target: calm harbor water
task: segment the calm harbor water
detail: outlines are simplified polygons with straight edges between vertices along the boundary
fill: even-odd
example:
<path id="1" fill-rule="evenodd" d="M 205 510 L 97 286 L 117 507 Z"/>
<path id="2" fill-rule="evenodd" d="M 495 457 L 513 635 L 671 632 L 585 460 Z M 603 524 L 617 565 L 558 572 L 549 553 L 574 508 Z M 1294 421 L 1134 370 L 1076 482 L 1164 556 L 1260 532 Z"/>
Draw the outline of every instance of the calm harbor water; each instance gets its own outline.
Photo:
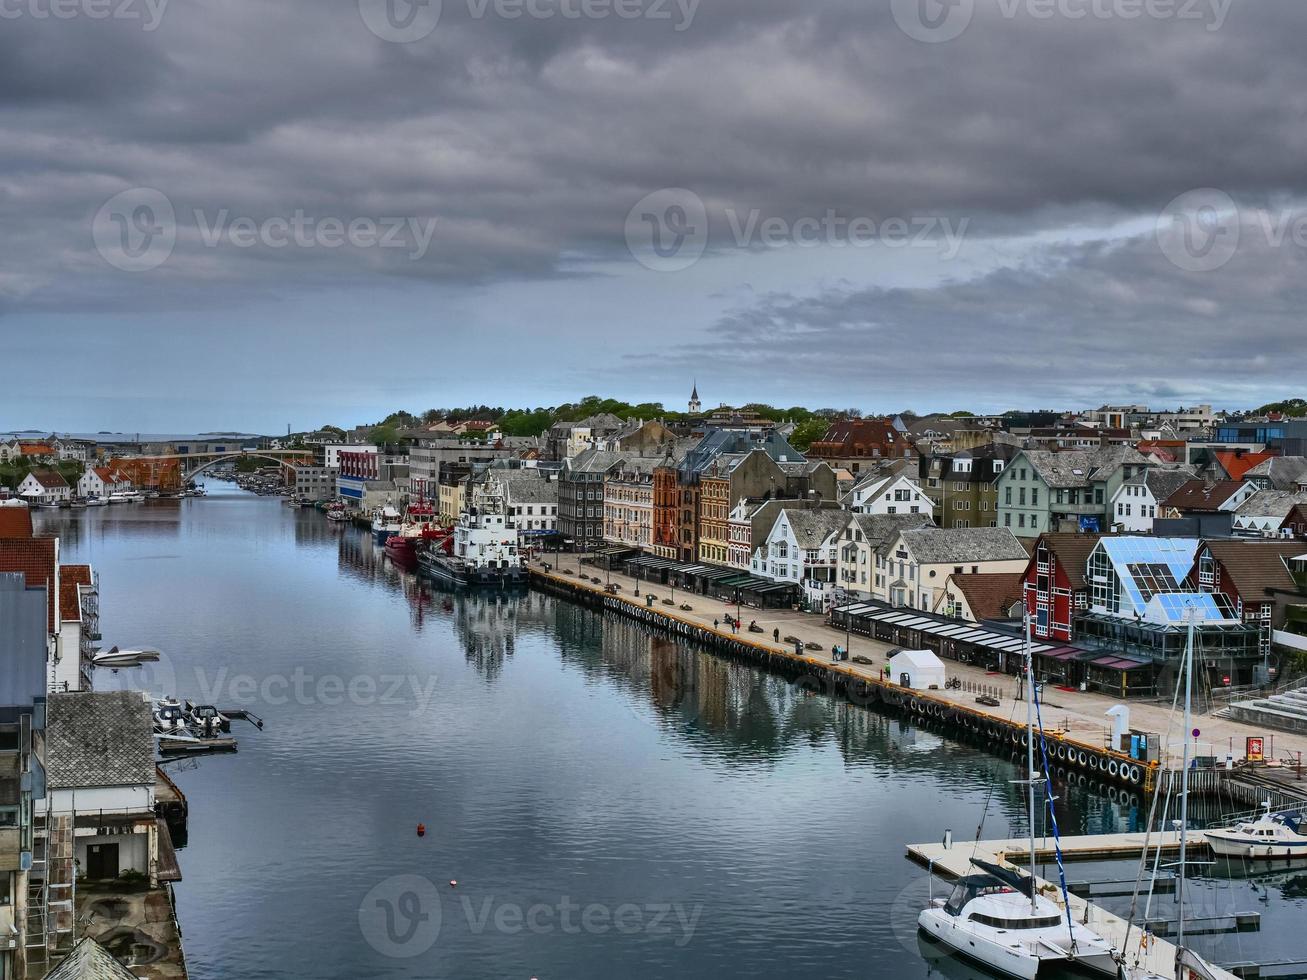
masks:
<path id="1" fill-rule="evenodd" d="M 239 754 L 169 765 L 192 807 L 177 900 L 192 977 L 217 978 L 640 978 L 972 976 L 963 965 L 922 961 L 914 919 L 928 892 L 924 872 L 904 859 L 904 842 L 972 837 L 989 800 L 986 837 L 1019 835 L 1025 825 L 1014 763 L 966 745 L 536 593 L 507 597 L 446 594 L 392 564 L 363 532 L 214 483 L 209 498 L 41 514 L 44 529 L 62 534 L 64 561 L 90 561 L 99 570 L 103 646 L 155 646 L 167 656 L 148 672 L 98 676 L 100 688 L 142 683 L 223 707 L 246 707 L 268 722 L 262 733 L 238 724 Z M 1075 786 L 1057 787 L 1063 833 L 1108 832 L 1137 826 L 1139 805 Z M 1291 881 L 1278 887 L 1294 916 L 1307 909 L 1307 888 Z"/>

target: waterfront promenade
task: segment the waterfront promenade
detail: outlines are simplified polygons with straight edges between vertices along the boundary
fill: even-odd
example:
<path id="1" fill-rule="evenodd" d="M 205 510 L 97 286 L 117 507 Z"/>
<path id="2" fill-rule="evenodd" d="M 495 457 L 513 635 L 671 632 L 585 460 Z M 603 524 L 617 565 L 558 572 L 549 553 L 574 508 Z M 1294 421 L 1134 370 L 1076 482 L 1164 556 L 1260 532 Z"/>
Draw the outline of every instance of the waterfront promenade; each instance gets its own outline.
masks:
<path id="1" fill-rule="evenodd" d="M 578 562 L 578 555 L 549 555 L 532 566 L 532 572 L 603 594 L 606 583 L 618 585 L 622 596 L 632 600 L 638 585 L 642 598 L 651 593 L 657 597 L 655 610 L 727 637 L 741 639 L 778 653 L 794 655 L 793 644 L 773 641 L 774 631 L 821 645 L 821 651 L 804 651 L 803 659 L 817 665 L 831 665 L 831 645 L 847 646 L 851 656 L 862 656 L 872 660 L 872 666 L 847 661 L 839 664 L 840 669 L 871 678 L 882 677 L 892 645 L 830 627 L 820 615 L 784 609 L 740 608 L 741 628 L 734 635 L 725 618 L 735 615 L 735 607 L 712 598 L 654 584 Z M 1164 735 L 1172 728 L 1170 702 L 1115 699 L 1104 694 L 1047 688 L 1042 715 L 1045 727 L 1082 743 L 1106 746 L 1111 724 L 1104 714 L 1113 704 L 1122 703 L 1129 705 L 1131 728 Z M 931 695 L 1007 721 L 1024 721 L 1024 702 L 1017 701 L 1019 686 L 1018 678 L 988 672 L 982 667 L 946 661 L 948 677 L 963 680 L 964 689 L 931 691 Z M 1307 765 L 1307 736 L 1276 732 L 1209 714 L 1196 716 L 1195 727 L 1200 728 L 1199 746 L 1220 758 L 1231 753 L 1237 761 L 1243 758 L 1246 737 L 1265 737 L 1267 758 L 1297 758 L 1300 752 Z M 989 709 L 975 702 L 975 689 L 993 688 L 1002 703 Z M 1171 750 L 1180 753 L 1177 717 Z M 756 621 L 763 633 L 748 633 L 749 622 Z M 675 598 L 675 605 L 663 605 L 666 598 Z M 1307 775 L 1299 785 L 1307 793 Z"/>

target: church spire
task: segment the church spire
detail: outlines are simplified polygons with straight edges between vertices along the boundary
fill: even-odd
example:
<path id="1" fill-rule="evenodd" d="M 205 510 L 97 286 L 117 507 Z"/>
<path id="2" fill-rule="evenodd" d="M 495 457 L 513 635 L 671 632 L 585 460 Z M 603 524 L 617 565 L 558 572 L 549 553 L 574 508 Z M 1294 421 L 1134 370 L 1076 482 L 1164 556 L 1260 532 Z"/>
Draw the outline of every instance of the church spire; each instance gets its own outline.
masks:
<path id="1" fill-rule="evenodd" d="M 701 408 L 700 398 L 697 389 L 697 378 L 693 384 L 692 391 L 688 407 L 689 414 L 695 414 L 700 412 Z"/>

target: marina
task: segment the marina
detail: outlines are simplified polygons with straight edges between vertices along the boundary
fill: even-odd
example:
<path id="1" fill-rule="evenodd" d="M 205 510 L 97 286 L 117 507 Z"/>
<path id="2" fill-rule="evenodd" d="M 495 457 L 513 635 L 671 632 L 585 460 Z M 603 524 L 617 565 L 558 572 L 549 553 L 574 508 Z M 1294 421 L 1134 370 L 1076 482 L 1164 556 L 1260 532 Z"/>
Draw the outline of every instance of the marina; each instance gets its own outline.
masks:
<path id="1" fill-rule="evenodd" d="M 382 832 L 364 850 L 385 874 L 343 871 L 377 883 L 415 859 L 429 876 L 526 904 L 547 891 L 648 901 L 660 896 L 703 903 L 704 926 L 687 947 L 653 945 L 659 960 L 687 977 L 728 969 L 713 952 L 812 917 L 842 935 L 834 947 L 801 945 L 751 967 L 755 975 L 859 976 L 862 958 L 890 956 L 908 978 L 952 966 L 923 956 L 914 920 L 929 898 L 922 860 L 944 876 L 970 845 L 911 845 L 904 863 L 904 844 L 974 822 L 995 786 L 1010 787 L 1021 745 L 993 743 L 1025 710 L 1003 679 L 964 675 L 969 689 L 922 692 L 908 700 L 878 677 L 886 650 L 853 637 L 850 659 L 833 663 L 826 649 L 845 635 L 814 617 L 783 610 L 753 611 L 759 631 L 722 626 L 727 608 L 698 596 L 648 589 L 588 565 L 568 575 L 551 554 L 531 565 L 532 591 L 496 588 L 453 591 L 406 568 L 366 530 L 335 527 L 316 511 L 291 508 L 239 491 L 222 491 L 193 511 L 167 501 L 149 502 L 121 524 L 117 507 L 83 513 L 62 523 L 69 545 L 114 572 L 115 589 L 154 598 L 141 607 L 115 604 L 107 587 L 103 615 L 127 641 L 147 639 L 178 678 L 180 699 L 276 719 L 232 755 L 178 756 L 186 789 L 187 835 L 178 857 L 187 874 L 175 887 L 191 976 L 245 968 L 228 939 L 259 934 L 263 925 L 238 911 L 247 898 L 229 876 L 258 883 L 257 867 L 295 853 L 320 891 L 340 876 L 312 860 L 311 839 L 346 832 L 335 820 L 302 839 L 290 814 L 267 823 L 264 800 L 292 796 L 296 811 L 330 812 L 321 788 L 298 774 L 305 762 L 328 764 L 297 732 L 338 748 L 345 732 L 375 753 L 399 752 L 405 764 L 382 765 L 381 787 L 349 805 Z M 590 784 L 607 787 L 598 811 L 602 837 L 644 869 L 634 887 L 569 885 L 515 845 L 522 819 L 514 802 L 525 788 L 560 813 L 562 794 Z M 1137 855 L 1146 789 L 1101 767 L 1081 786 L 1089 766 L 1055 775 L 1064 846 L 1077 862 Z M 390 614 L 363 646 L 368 677 L 441 675 L 431 706 L 419 712 L 411 696 L 391 705 L 317 696 L 267 699 L 268 682 L 301 671 L 350 677 L 360 651 L 349 623 L 384 608 Z M 179 560 L 228 567 L 241 616 L 218 631 L 226 656 L 215 662 L 167 609 L 160 576 Z M 637 974 L 650 949 L 548 933 L 511 942 L 507 956 L 524 970 L 580 962 L 579 975 L 606 975 L 614 955 Z M 502 936 L 490 945 L 464 919 L 460 905 L 446 903 L 439 955 L 452 969 L 473 972 L 505 956 Z M 704 834 L 793 911 L 781 920 L 715 885 Z M 857 832 L 859 847 L 821 858 L 806 848 L 781 854 L 756 836 L 760 818 L 770 841 L 794 842 L 797 828 L 815 818 Z M 620 759 L 583 773 L 563 751 L 587 738 L 611 739 L 616 723 L 637 769 L 622 775 Z M 406 977 L 356 937 L 342 951 L 353 974 Z M 359 893 L 348 892 L 344 902 L 314 900 L 322 926 L 347 937 Z M 538 832 L 598 874 L 585 839 L 552 821 Z M 1093 733 L 1067 705 L 1067 740 L 1106 760 L 1102 721 Z M 417 821 L 436 829 L 440 856 L 434 867 L 407 843 Z M 313 619 L 272 634 L 248 632 L 287 615 L 286 596 L 313 610 Z M 1262 922 L 1258 962 L 1289 961 L 1294 953 Z M 1026 824 L 1019 795 L 1004 787 L 1001 820 L 1015 837 Z M 685 846 L 707 861 L 690 879 L 666 878 Z M 627 796 L 658 813 L 655 838 L 636 828 L 647 823 L 621 802 Z M 232 835 L 240 820 L 263 819 L 268 842 Z M 711 776 L 711 808 L 690 803 L 685 789 Z M 413 774 L 436 780 L 434 767 L 454 767 L 438 793 L 413 785 Z M 475 799 L 492 821 L 466 822 L 452 805 Z M 579 695 L 595 683 L 606 709 L 590 718 Z M 227 545 L 200 558 L 188 542 L 211 542 L 220 527 Z M 982 845 L 997 860 L 1016 849 L 1007 837 Z M 299 977 L 331 976 L 331 967 L 310 957 Z M 671 751 L 670 785 L 647 761 Z M 167 540 L 182 558 L 144 561 Z M 1088 884 L 1111 876 L 1081 878 L 1080 893 L 1123 890 Z M 896 787 L 887 808 L 877 787 L 892 773 Z M 565 729 L 551 711 L 556 700 L 572 707 Z M 481 748 L 450 754 L 441 744 L 470 740 Z M 741 751 L 754 760 L 741 773 L 725 760 Z M 841 791 L 833 796 L 816 783 L 838 773 Z M 326 942 L 327 934 L 303 918 L 295 927 Z M 509 691 L 518 719 L 495 712 Z M 228 695 L 251 680 L 256 701 Z M 1213 919 L 1213 942 L 1228 933 Z M 490 729 L 472 719 L 503 718 Z M 376 728 L 379 710 L 394 729 Z M 1092 913 L 1107 929 L 1112 913 Z M 968 730 L 968 719 L 996 728 Z"/>

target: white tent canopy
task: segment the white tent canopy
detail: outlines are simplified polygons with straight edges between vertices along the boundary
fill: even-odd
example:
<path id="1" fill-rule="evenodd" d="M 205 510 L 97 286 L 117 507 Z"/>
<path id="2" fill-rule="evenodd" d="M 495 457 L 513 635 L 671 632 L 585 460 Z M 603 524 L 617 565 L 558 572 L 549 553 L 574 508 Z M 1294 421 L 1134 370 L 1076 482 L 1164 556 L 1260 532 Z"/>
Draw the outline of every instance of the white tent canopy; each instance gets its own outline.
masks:
<path id="1" fill-rule="evenodd" d="M 891 679 L 895 682 L 914 689 L 921 690 L 933 688 L 943 688 L 946 680 L 945 667 L 939 657 L 929 650 L 900 650 L 892 656 L 889 661 Z"/>

